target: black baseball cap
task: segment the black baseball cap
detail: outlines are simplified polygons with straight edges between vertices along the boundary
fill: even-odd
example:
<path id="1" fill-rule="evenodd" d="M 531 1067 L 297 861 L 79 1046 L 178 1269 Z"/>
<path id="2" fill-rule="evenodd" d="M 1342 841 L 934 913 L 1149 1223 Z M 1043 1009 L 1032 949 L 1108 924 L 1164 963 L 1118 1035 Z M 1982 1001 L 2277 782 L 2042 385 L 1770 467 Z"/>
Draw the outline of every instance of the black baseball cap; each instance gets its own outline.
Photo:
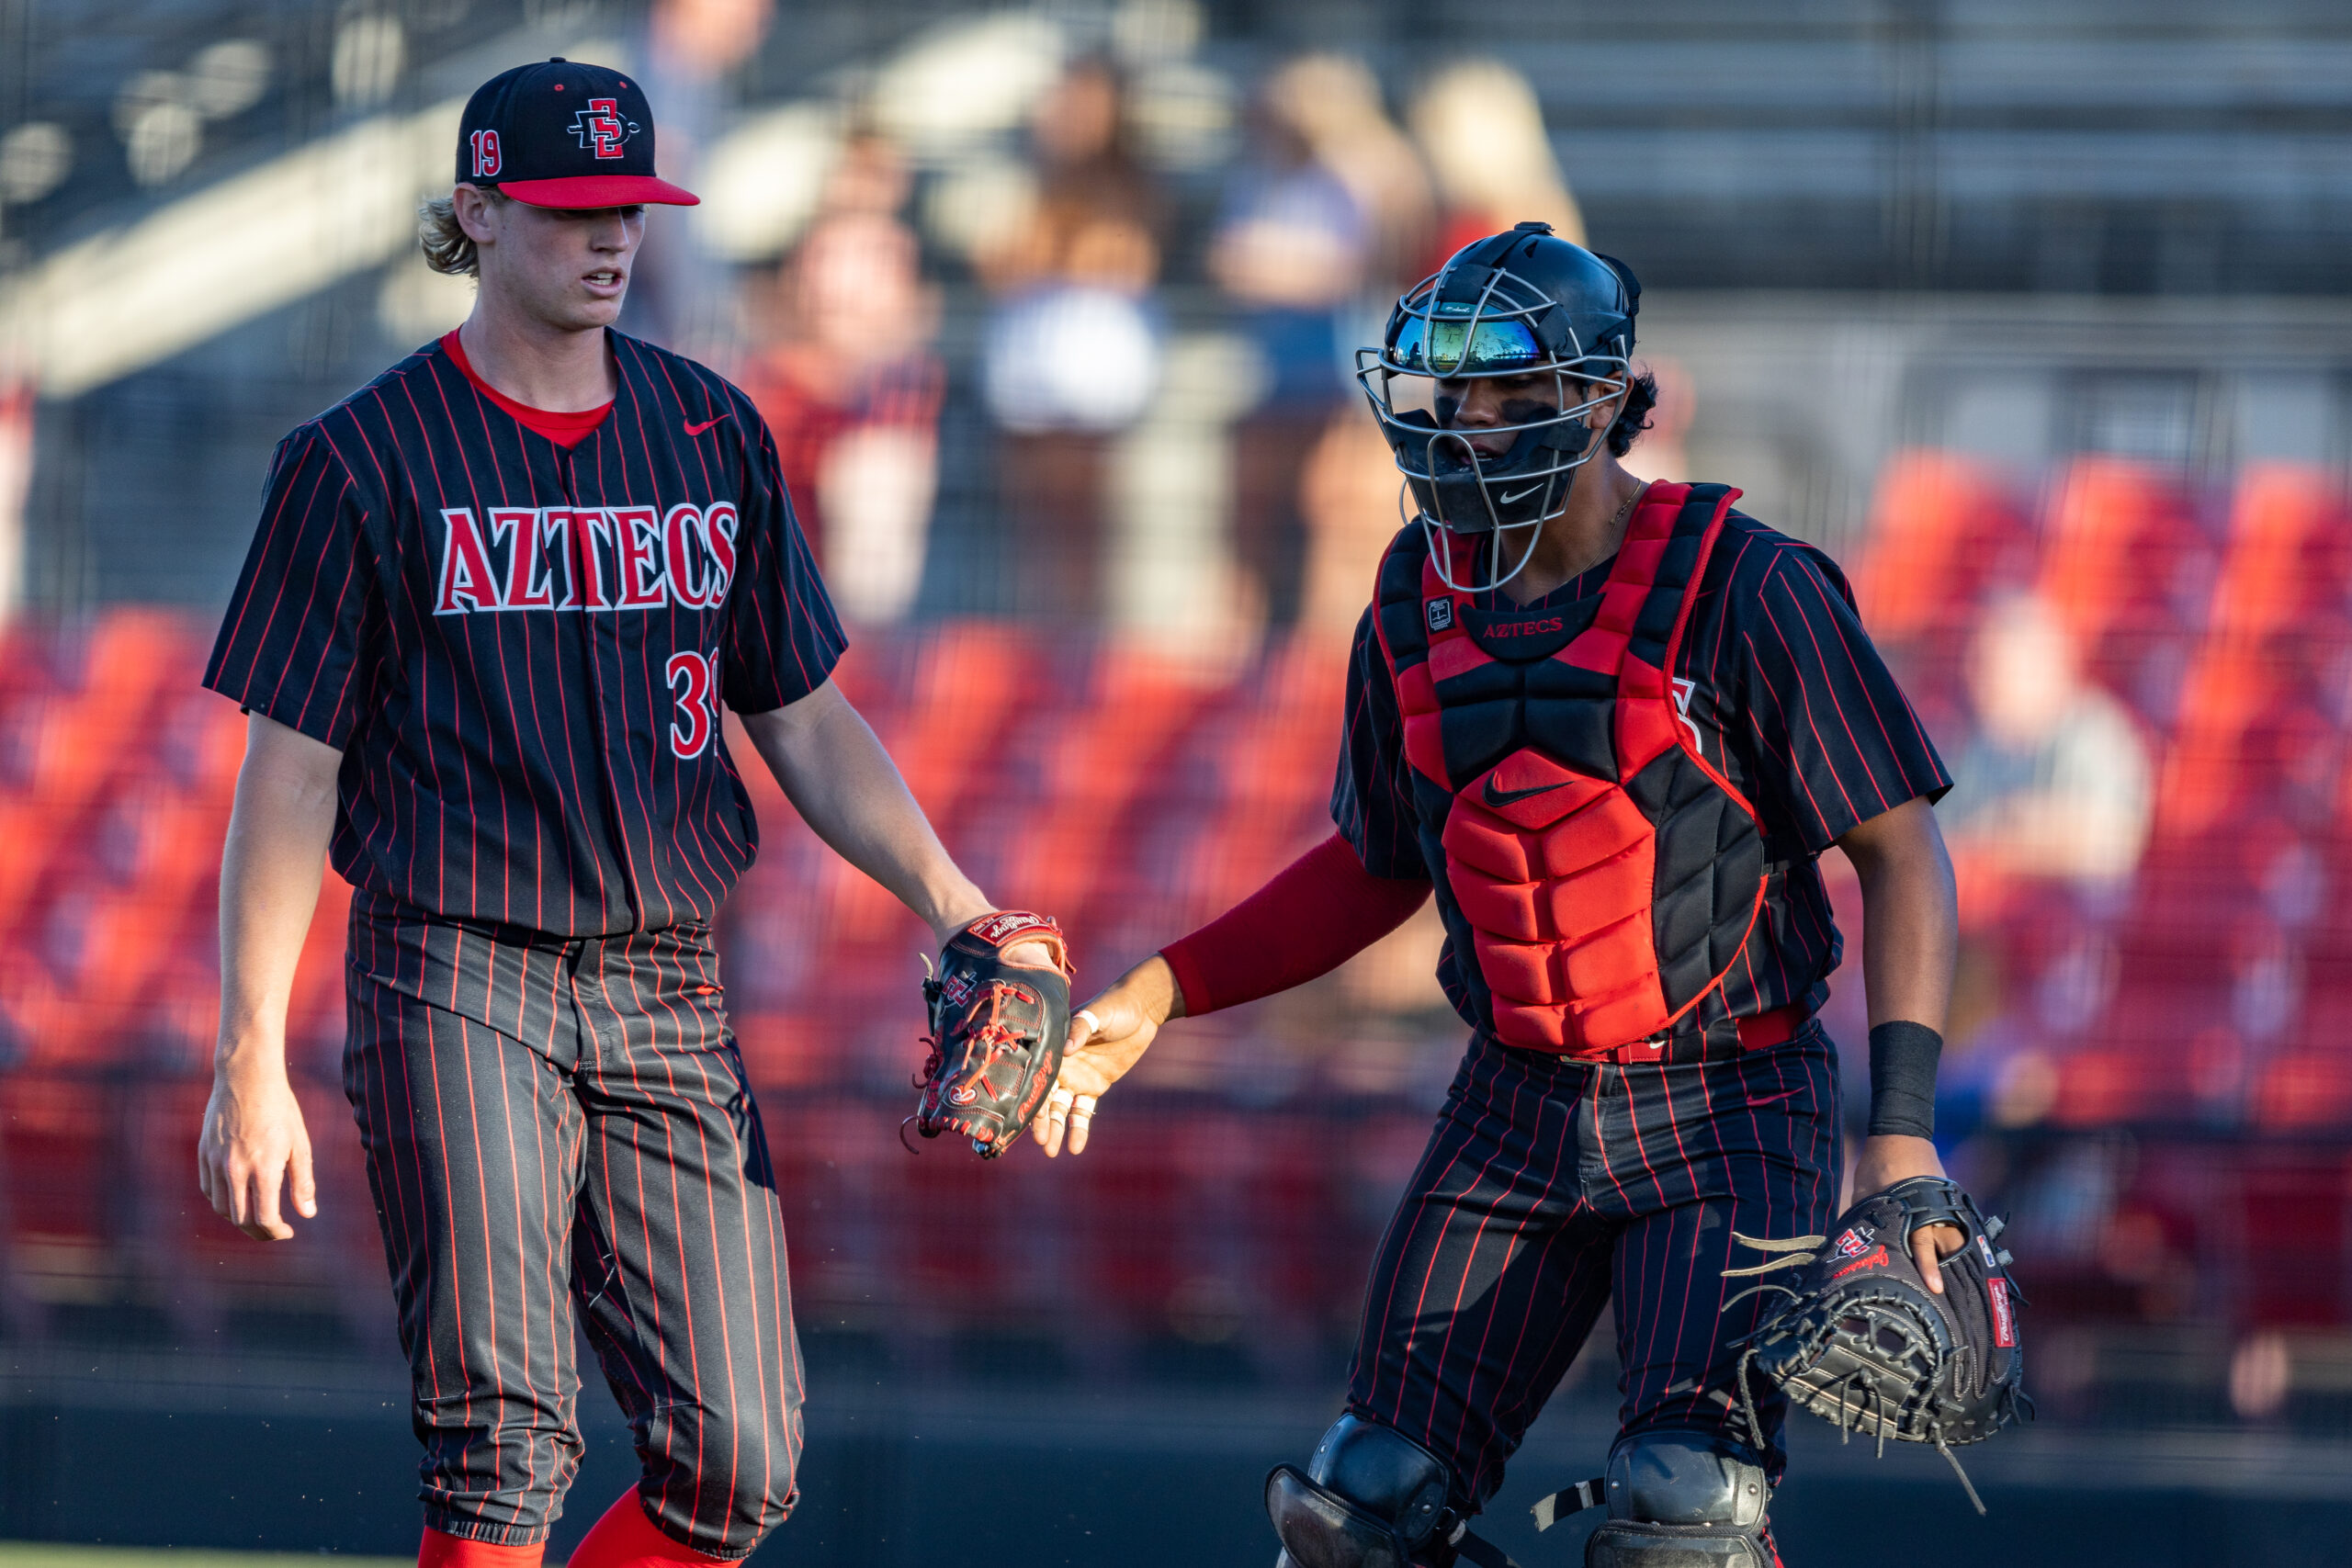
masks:
<path id="1" fill-rule="evenodd" d="M 496 189 L 517 200 L 541 208 L 594 209 L 648 204 L 697 205 L 698 197 L 654 175 L 655 128 L 647 97 L 632 80 L 613 69 L 556 58 L 503 72 L 474 91 L 462 115 L 457 163 L 457 181 Z"/>

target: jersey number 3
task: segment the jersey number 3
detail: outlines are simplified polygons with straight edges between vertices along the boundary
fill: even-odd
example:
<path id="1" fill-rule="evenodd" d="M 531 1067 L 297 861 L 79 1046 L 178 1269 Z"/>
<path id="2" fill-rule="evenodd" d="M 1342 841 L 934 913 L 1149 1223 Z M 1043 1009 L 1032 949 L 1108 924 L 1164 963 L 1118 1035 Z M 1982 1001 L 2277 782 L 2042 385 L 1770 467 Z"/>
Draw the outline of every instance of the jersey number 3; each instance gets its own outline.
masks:
<path id="1" fill-rule="evenodd" d="M 718 695 L 714 656 L 696 651 L 681 651 L 671 656 L 665 671 L 674 694 L 678 711 L 670 730 L 673 751 L 680 759 L 695 759 L 709 748 L 718 727 Z"/>

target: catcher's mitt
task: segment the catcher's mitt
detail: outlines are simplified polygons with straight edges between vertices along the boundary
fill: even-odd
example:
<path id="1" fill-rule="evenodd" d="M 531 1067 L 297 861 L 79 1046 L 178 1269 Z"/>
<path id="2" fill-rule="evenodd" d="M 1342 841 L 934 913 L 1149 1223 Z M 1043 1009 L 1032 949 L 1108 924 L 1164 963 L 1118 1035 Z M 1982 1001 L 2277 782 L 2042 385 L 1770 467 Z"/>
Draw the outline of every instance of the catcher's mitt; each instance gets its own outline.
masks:
<path id="1" fill-rule="evenodd" d="M 912 1122 L 925 1139 L 951 1131 L 967 1136 L 982 1157 L 999 1157 L 1016 1143 L 1056 1081 L 1069 1033 L 1071 973 L 1063 932 L 1051 918 L 1017 911 L 996 911 L 972 922 L 945 943 L 939 971 L 922 984 L 930 1021 L 929 1057 L 916 1085 L 923 1091 Z M 1053 968 L 1005 963 L 1004 950 L 1029 941 L 1042 942 L 1052 952 Z"/>
<path id="2" fill-rule="evenodd" d="M 2018 1310 L 2022 1302 L 2007 1272 L 2012 1255 L 1993 1246 L 2005 1223 L 1985 1219 L 1962 1188 L 1941 1178 L 1916 1177 L 1860 1201 L 1841 1218 L 1832 1235 L 1765 1242 L 1734 1234 L 1736 1242 L 1781 1256 L 1727 1277 L 1801 1269 L 1790 1284 L 1764 1283 L 1752 1290 L 1784 1292 L 1792 1299 L 1745 1338 L 1738 1388 L 1754 1442 L 1762 1447 L 1748 1376 L 1751 1368 L 1801 1405 L 1851 1433 L 1875 1434 L 1883 1454 L 1885 1438 L 1933 1443 L 1951 1465 L 1980 1515 L 1984 1506 L 1950 1447 L 1987 1438 L 2032 1405 L 2022 1392 Z M 1957 1225 L 1967 1237 L 1962 1248 L 1939 1260 L 1943 1293 L 1928 1291 L 1912 1252 L 1909 1236 L 1923 1225 Z"/>

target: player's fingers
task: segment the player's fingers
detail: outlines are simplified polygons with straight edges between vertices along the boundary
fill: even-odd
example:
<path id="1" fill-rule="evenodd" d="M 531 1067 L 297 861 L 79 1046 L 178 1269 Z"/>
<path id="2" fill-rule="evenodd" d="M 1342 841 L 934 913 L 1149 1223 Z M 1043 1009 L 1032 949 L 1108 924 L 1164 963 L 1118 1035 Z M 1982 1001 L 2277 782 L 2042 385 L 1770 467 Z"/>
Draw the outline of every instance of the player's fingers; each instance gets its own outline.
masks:
<path id="1" fill-rule="evenodd" d="M 1003 961 L 1010 964 L 1047 969 L 1056 968 L 1052 948 L 1040 941 L 1029 941 L 1017 943 L 1004 950 Z"/>
<path id="2" fill-rule="evenodd" d="M 316 1190 L 312 1153 L 306 1137 L 298 1139 L 291 1152 L 289 1172 L 292 1201 L 296 1212 L 305 1218 L 314 1218 L 317 1213 Z"/>
<path id="3" fill-rule="evenodd" d="M 1912 1234 L 1910 1243 L 1918 1269 L 1931 1292 L 1942 1294 L 1943 1285 L 1938 1257 L 1935 1229 L 1925 1228 Z"/>
<path id="4" fill-rule="evenodd" d="M 232 1164 L 223 1178 L 231 1200 L 225 1213 L 232 1223 L 243 1233 L 256 1240 L 272 1240 L 270 1232 L 260 1223 L 257 1173 L 250 1167 Z"/>
<path id="5" fill-rule="evenodd" d="M 1069 1120 L 1069 1151 L 1075 1156 L 1082 1153 L 1087 1145 L 1091 1129 L 1091 1123 L 1099 1102 L 1096 1096 L 1075 1096 Z"/>
<path id="6" fill-rule="evenodd" d="M 285 1239 L 294 1233 L 282 1217 L 280 1211 L 280 1190 L 286 1172 L 285 1163 L 272 1158 L 258 1165 L 254 1173 L 251 1232 L 268 1239 Z"/>
<path id="7" fill-rule="evenodd" d="M 1057 1087 L 1050 1094 L 1043 1113 L 1033 1125 L 1038 1142 L 1049 1158 L 1057 1156 L 1063 1143 L 1066 1122 L 1074 1096 L 1070 1089 Z"/>
<path id="8" fill-rule="evenodd" d="M 249 1198 L 250 1168 L 232 1151 L 224 1151 L 220 1157 L 217 1180 L 219 1194 L 216 1203 L 217 1210 L 232 1224 L 242 1228 L 248 1223 L 251 1215 Z"/>
<path id="9" fill-rule="evenodd" d="M 1091 1008 L 1079 1010 L 1072 1017 L 1067 1049 L 1075 1050 L 1081 1048 L 1091 1038 L 1102 1031 L 1102 1020 Z"/>

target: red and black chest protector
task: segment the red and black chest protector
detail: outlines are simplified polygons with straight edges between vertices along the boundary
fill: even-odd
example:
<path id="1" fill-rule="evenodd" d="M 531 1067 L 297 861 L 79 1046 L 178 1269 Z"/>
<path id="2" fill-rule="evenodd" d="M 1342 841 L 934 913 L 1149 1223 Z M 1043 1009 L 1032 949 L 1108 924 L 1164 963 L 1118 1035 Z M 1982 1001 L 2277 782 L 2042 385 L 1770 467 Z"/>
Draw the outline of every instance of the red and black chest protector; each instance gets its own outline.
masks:
<path id="1" fill-rule="evenodd" d="M 1602 593 L 1560 612 L 1486 612 L 1442 584 L 1420 528 L 1406 530 L 1383 563 L 1375 623 L 1397 694 L 1423 840 L 1464 983 L 1485 991 L 1493 1033 L 1506 1044 L 1596 1057 L 1662 1036 L 1724 987 L 1763 908 L 1767 865 L 1757 811 L 1726 777 L 1689 714 L 1690 685 L 1670 678 L 1708 559 L 1736 491 L 1721 485 L 1652 485 L 1634 513 Z"/>

